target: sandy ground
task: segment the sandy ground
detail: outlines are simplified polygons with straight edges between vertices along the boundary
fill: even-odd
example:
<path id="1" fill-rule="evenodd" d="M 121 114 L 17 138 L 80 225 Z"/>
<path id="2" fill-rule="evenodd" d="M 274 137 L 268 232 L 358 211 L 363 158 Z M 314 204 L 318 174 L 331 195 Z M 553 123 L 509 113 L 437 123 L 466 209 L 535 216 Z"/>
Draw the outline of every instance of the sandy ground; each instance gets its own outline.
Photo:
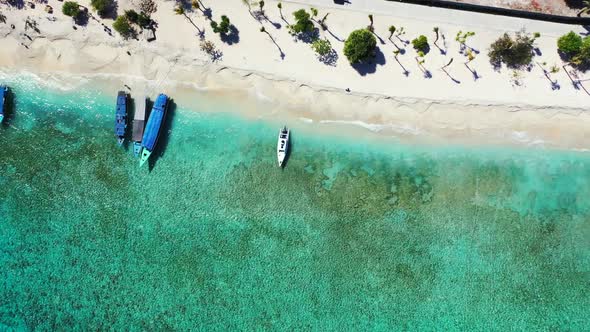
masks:
<path id="1" fill-rule="evenodd" d="M 326 1 L 283 2 L 283 20 L 274 1 L 266 1 L 267 20 L 259 22 L 250 15 L 246 6 L 237 1 L 205 1 L 216 21 L 224 13 L 239 30 L 239 42 L 223 43 L 211 30 L 208 20 L 199 12 L 187 12 L 188 18 L 173 14 L 174 2 L 158 2 L 158 10 L 153 17 L 158 23 L 157 40 L 150 43 L 143 40 L 125 41 L 117 35 L 109 35 L 101 24 L 111 27 L 112 19 L 90 19 L 87 26 L 74 28 L 71 19 L 61 14 L 61 2 L 49 0 L 56 13 L 48 16 L 39 5 L 34 9 L 18 10 L 1 7 L 8 21 L 0 26 L 0 66 L 9 71 L 27 70 L 33 72 L 118 77 L 122 85 L 106 87 L 114 92 L 126 84 L 133 86 L 146 86 L 149 93 L 168 92 L 182 101 L 191 102 L 191 90 L 204 89 L 226 98 L 247 99 L 244 103 L 245 114 L 256 117 L 297 119 L 318 124 L 349 124 L 339 128 L 347 133 L 353 125 L 368 130 L 409 140 L 523 145 L 585 150 L 590 144 L 589 95 L 572 85 L 563 69 L 551 76 L 561 88 L 554 90 L 538 64 L 529 71 L 520 72 L 517 86 L 510 70 L 493 71 L 486 54 L 488 45 L 504 31 L 513 32 L 526 27 L 529 32 L 539 31 L 542 36 L 537 42 L 541 55 L 534 59 L 547 67 L 562 64 L 555 50 L 556 38 L 569 30 L 582 32 L 578 27 L 518 19 L 443 10 L 419 6 L 370 0 L 358 1 L 346 6 L 338 6 Z M 330 40 L 339 57 L 334 65 L 326 65 L 318 60 L 308 44 L 295 40 L 287 31 L 285 21 L 292 22 L 292 11 L 311 6 L 317 8 L 322 16 L 329 11 L 329 32 L 322 32 L 322 36 Z M 445 36 L 445 56 L 433 46 L 424 64 L 433 76 L 426 79 L 414 60 L 416 53 L 408 45 L 398 59 L 410 73 L 407 77 L 392 55 L 395 48 L 388 38 L 387 28 L 391 23 L 408 31 L 401 39 L 411 39 L 421 34 L 434 38 L 433 27 L 437 25 Z M 348 64 L 342 53 L 343 41 L 352 30 L 368 25 L 368 13 L 374 13 L 376 34 L 380 37 L 378 62 L 359 71 Z M 465 60 L 454 37 L 459 30 L 477 33 L 467 44 L 481 52 L 470 65 L 481 76 L 477 81 L 464 64 Z M 214 63 L 199 48 L 199 30 L 205 31 L 205 38 L 214 42 L 224 56 Z M 25 28 L 26 17 L 35 18 L 40 33 Z M 136 7 L 131 1 L 118 1 L 118 11 Z M 446 75 L 441 69 L 452 57 L 454 61 Z M 263 24 L 275 42 L 259 30 Z"/>

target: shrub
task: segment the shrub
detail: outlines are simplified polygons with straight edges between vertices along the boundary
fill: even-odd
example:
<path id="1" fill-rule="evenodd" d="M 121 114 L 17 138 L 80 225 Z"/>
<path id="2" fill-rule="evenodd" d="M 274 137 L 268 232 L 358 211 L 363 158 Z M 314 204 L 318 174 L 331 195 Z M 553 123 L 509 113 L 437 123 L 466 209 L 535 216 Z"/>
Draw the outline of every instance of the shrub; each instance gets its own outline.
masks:
<path id="1" fill-rule="evenodd" d="M 573 55 L 579 53 L 582 46 L 582 37 L 576 33 L 571 31 L 567 34 L 562 36 L 558 39 L 557 44 L 558 50 L 562 52 L 567 55 Z"/>
<path id="2" fill-rule="evenodd" d="M 91 0 L 91 5 L 98 13 L 100 17 L 107 15 L 109 11 L 113 8 L 114 4 L 114 0 Z"/>
<path id="3" fill-rule="evenodd" d="M 413 48 L 417 51 L 425 53 L 427 53 L 429 49 L 429 44 L 426 36 L 422 35 L 419 36 L 419 37 L 413 40 L 412 41 Z"/>
<path id="4" fill-rule="evenodd" d="M 303 33 L 309 33 L 313 31 L 314 27 L 313 23 L 310 18 L 310 14 L 305 11 L 303 8 L 293 13 L 295 18 L 296 22 L 295 24 L 290 26 L 291 31 L 296 34 Z"/>
<path id="5" fill-rule="evenodd" d="M 324 56 L 330 53 L 332 49 L 332 47 L 330 41 L 326 39 L 316 39 L 312 44 L 312 49 L 320 56 Z"/>
<path id="6" fill-rule="evenodd" d="M 79 15 L 80 11 L 79 5 L 77 2 L 71 1 L 65 1 L 62 8 L 62 13 L 67 16 L 73 17 L 77 17 Z"/>
<path id="7" fill-rule="evenodd" d="M 135 31 L 134 30 L 125 16 L 118 16 L 114 22 L 113 24 L 113 28 L 122 36 L 126 39 L 134 35 Z"/>
<path id="8" fill-rule="evenodd" d="M 533 55 L 534 57 L 533 48 L 534 39 L 524 32 L 515 33 L 517 34 L 514 39 L 506 33 L 490 45 L 489 55 L 490 61 L 494 66 L 499 66 L 503 63 L 507 65 L 510 68 L 518 68 L 529 65 L 532 61 Z"/>
<path id="9" fill-rule="evenodd" d="M 124 13 L 125 18 L 131 23 L 133 23 L 137 24 L 139 20 L 139 14 L 133 10 L 126 10 Z"/>
<path id="10" fill-rule="evenodd" d="M 360 29 L 352 32 L 349 36 L 345 42 L 344 49 L 344 53 L 347 58 L 351 64 L 359 63 L 364 61 L 368 58 L 374 56 L 374 53 L 376 45 L 376 38 L 371 32 L 366 29 Z"/>
<path id="11" fill-rule="evenodd" d="M 228 33 L 231 25 L 228 17 L 222 14 L 221 19 L 221 23 L 218 24 L 217 22 L 213 21 L 211 22 L 211 26 L 214 32 L 217 33 L 224 35 Z"/>
<path id="12" fill-rule="evenodd" d="M 141 12 L 138 17 L 137 25 L 138 24 L 141 28 L 147 28 L 151 26 L 152 21 L 150 17 L 150 16 L 145 13 Z"/>

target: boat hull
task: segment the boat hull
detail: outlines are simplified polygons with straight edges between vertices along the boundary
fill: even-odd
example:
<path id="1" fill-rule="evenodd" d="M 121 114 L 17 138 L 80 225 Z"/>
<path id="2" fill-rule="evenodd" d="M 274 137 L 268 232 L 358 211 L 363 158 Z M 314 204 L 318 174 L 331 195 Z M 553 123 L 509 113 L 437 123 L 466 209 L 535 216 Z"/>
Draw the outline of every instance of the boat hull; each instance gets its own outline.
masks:
<path id="1" fill-rule="evenodd" d="M 277 156 L 278 166 L 282 168 L 283 167 L 287 157 L 289 145 L 289 134 L 290 136 L 289 130 L 285 127 L 279 131 L 279 134 L 277 146 Z"/>
<path id="2" fill-rule="evenodd" d="M 124 91 L 119 91 L 117 98 L 116 110 L 115 119 L 115 135 L 117 138 L 118 145 L 122 146 L 124 141 L 127 125 L 127 95 Z"/>
<path id="3" fill-rule="evenodd" d="M 164 94 L 159 94 L 155 101 L 151 112 L 144 130 L 144 135 L 142 138 L 141 144 L 143 149 L 142 154 L 142 159 L 140 162 L 140 166 L 145 163 L 144 157 L 147 161 L 147 159 L 156 146 L 160 133 L 161 129 L 164 124 L 168 103 L 168 97 Z M 148 153 L 146 158 L 146 151 Z"/>
<path id="4" fill-rule="evenodd" d="M 134 155 L 135 157 L 139 157 L 141 153 L 142 149 L 141 142 L 134 142 L 133 145 Z"/>
<path id="5" fill-rule="evenodd" d="M 150 158 L 152 152 L 146 149 L 143 149 L 140 160 L 140 167 L 144 165 L 149 159 L 149 156 Z"/>

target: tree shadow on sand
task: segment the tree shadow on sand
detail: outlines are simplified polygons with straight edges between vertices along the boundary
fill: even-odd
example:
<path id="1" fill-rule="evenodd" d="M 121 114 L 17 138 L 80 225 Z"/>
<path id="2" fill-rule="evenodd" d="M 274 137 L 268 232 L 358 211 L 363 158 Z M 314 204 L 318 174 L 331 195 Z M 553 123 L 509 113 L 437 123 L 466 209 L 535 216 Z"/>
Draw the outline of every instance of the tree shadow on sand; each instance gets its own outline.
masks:
<path id="1" fill-rule="evenodd" d="M 176 108 L 177 108 L 175 102 L 170 98 L 168 106 L 164 123 L 161 128 L 157 143 L 152 153 L 151 157 L 148 161 L 149 170 L 150 172 L 153 170 L 160 158 L 164 156 L 168 146 L 173 126 L 173 121 L 175 116 Z"/>
<path id="2" fill-rule="evenodd" d="M 376 47 L 375 52 L 373 57 L 368 59 L 367 62 L 359 63 L 350 65 L 362 76 L 366 76 L 364 75 L 375 73 L 378 65 L 382 66 L 386 63 L 386 59 L 379 47 Z"/>
<path id="3" fill-rule="evenodd" d="M 232 24 L 229 29 L 229 33 L 227 34 L 221 34 L 220 37 L 223 42 L 229 45 L 231 45 L 240 41 L 239 30 Z"/>

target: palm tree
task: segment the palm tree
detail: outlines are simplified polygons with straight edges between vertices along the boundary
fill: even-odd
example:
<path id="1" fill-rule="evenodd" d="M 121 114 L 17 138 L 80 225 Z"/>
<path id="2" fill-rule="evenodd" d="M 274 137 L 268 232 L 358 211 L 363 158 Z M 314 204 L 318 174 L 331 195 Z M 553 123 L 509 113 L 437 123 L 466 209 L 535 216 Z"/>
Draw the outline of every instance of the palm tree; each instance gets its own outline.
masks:
<path id="1" fill-rule="evenodd" d="M 395 59 L 398 63 L 402 69 L 403 71 L 403 73 L 406 77 L 409 76 L 409 72 L 403 65 L 398 58 L 399 54 L 401 53 L 400 50 L 397 50 L 392 53 L 394 53 L 394 57 Z"/>
<path id="2" fill-rule="evenodd" d="M 391 39 L 396 30 L 396 27 L 392 25 L 390 25 L 388 30 L 390 33 L 390 35 L 388 39 L 391 41 Z"/>
<path id="3" fill-rule="evenodd" d="M 263 13 L 264 13 L 264 8 L 265 2 L 262 0 L 257 4 L 259 4 L 260 12 Z"/>
<path id="4" fill-rule="evenodd" d="M 261 32 L 266 33 L 268 36 L 278 49 L 280 53 L 281 58 L 284 59 L 285 55 L 281 48 L 280 47 L 276 42 L 270 33 L 266 30 L 264 26 L 261 26 L 260 31 Z"/>
<path id="5" fill-rule="evenodd" d="M 282 12 L 282 4 L 280 1 L 277 5 L 278 8 L 280 13 L 281 19 L 285 20 L 284 19 Z"/>
<path id="6" fill-rule="evenodd" d="M 436 36 L 435 35 L 434 45 L 438 47 L 437 42 L 439 38 L 439 27 L 434 27 L 433 30 L 434 31 Z"/>
<path id="7" fill-rule="evenodd" d="M 319 21 L 319 23 L 323 30 L 328 30 L 328 28 L 326 24 L 325 23 L 325 22 L 327 18 L 330 13 L 326 13 L 323 18 Z"/>
<path id="8" fill-rule="evenodd" d="M 317 9 L 312 7 L 311 9 L 310 7 L 311 14 L 312 12 L 312 17 L 315 17 L 313 18 L 317 17 L 318 13 L 318 10 Z"/>
<path id="9" fill-rule="evenodd" d="M 181 6 L 183 5 L 178 5 L 178 6 L 174 8 L 174 10 L 175 14 L 180 15 L 185 15 L 186 17 L 184 7 Z"/>
<path id="10" fill-rule="evenodd" d="M 249 13 L 252 15 L 251 5 L 249 0 L 242 0 L 242 3 L 246 5 L 248 8 Z"/>
<path id="11" fill-rule="evenodd" d="M 373 16 L 372 14 L 369 14 L 368 17 L 370 21 L 370 25 L 366 28 L 370 31 L 373 32 L 374 30 L 373 23 L 374 25 Z"/>
<path id="12" fill-rule="evenodd" d="M 584 6 L 577 14 L 578 17 L 581 17 L 582 14 L 588 14 L 590 11 L 590 1 L 586 0 L 583 1 Z"/>
<path id="13" fill-rule="evenodd" d="M 466 67 L 472 74 L 475 80 L 477 80 L 479 77 L 476 71 L 469 66 L 469 65 L 475 58 L 475 53 L 470 49 L 466 50 L 467 60 L 464 64 Z"/>

